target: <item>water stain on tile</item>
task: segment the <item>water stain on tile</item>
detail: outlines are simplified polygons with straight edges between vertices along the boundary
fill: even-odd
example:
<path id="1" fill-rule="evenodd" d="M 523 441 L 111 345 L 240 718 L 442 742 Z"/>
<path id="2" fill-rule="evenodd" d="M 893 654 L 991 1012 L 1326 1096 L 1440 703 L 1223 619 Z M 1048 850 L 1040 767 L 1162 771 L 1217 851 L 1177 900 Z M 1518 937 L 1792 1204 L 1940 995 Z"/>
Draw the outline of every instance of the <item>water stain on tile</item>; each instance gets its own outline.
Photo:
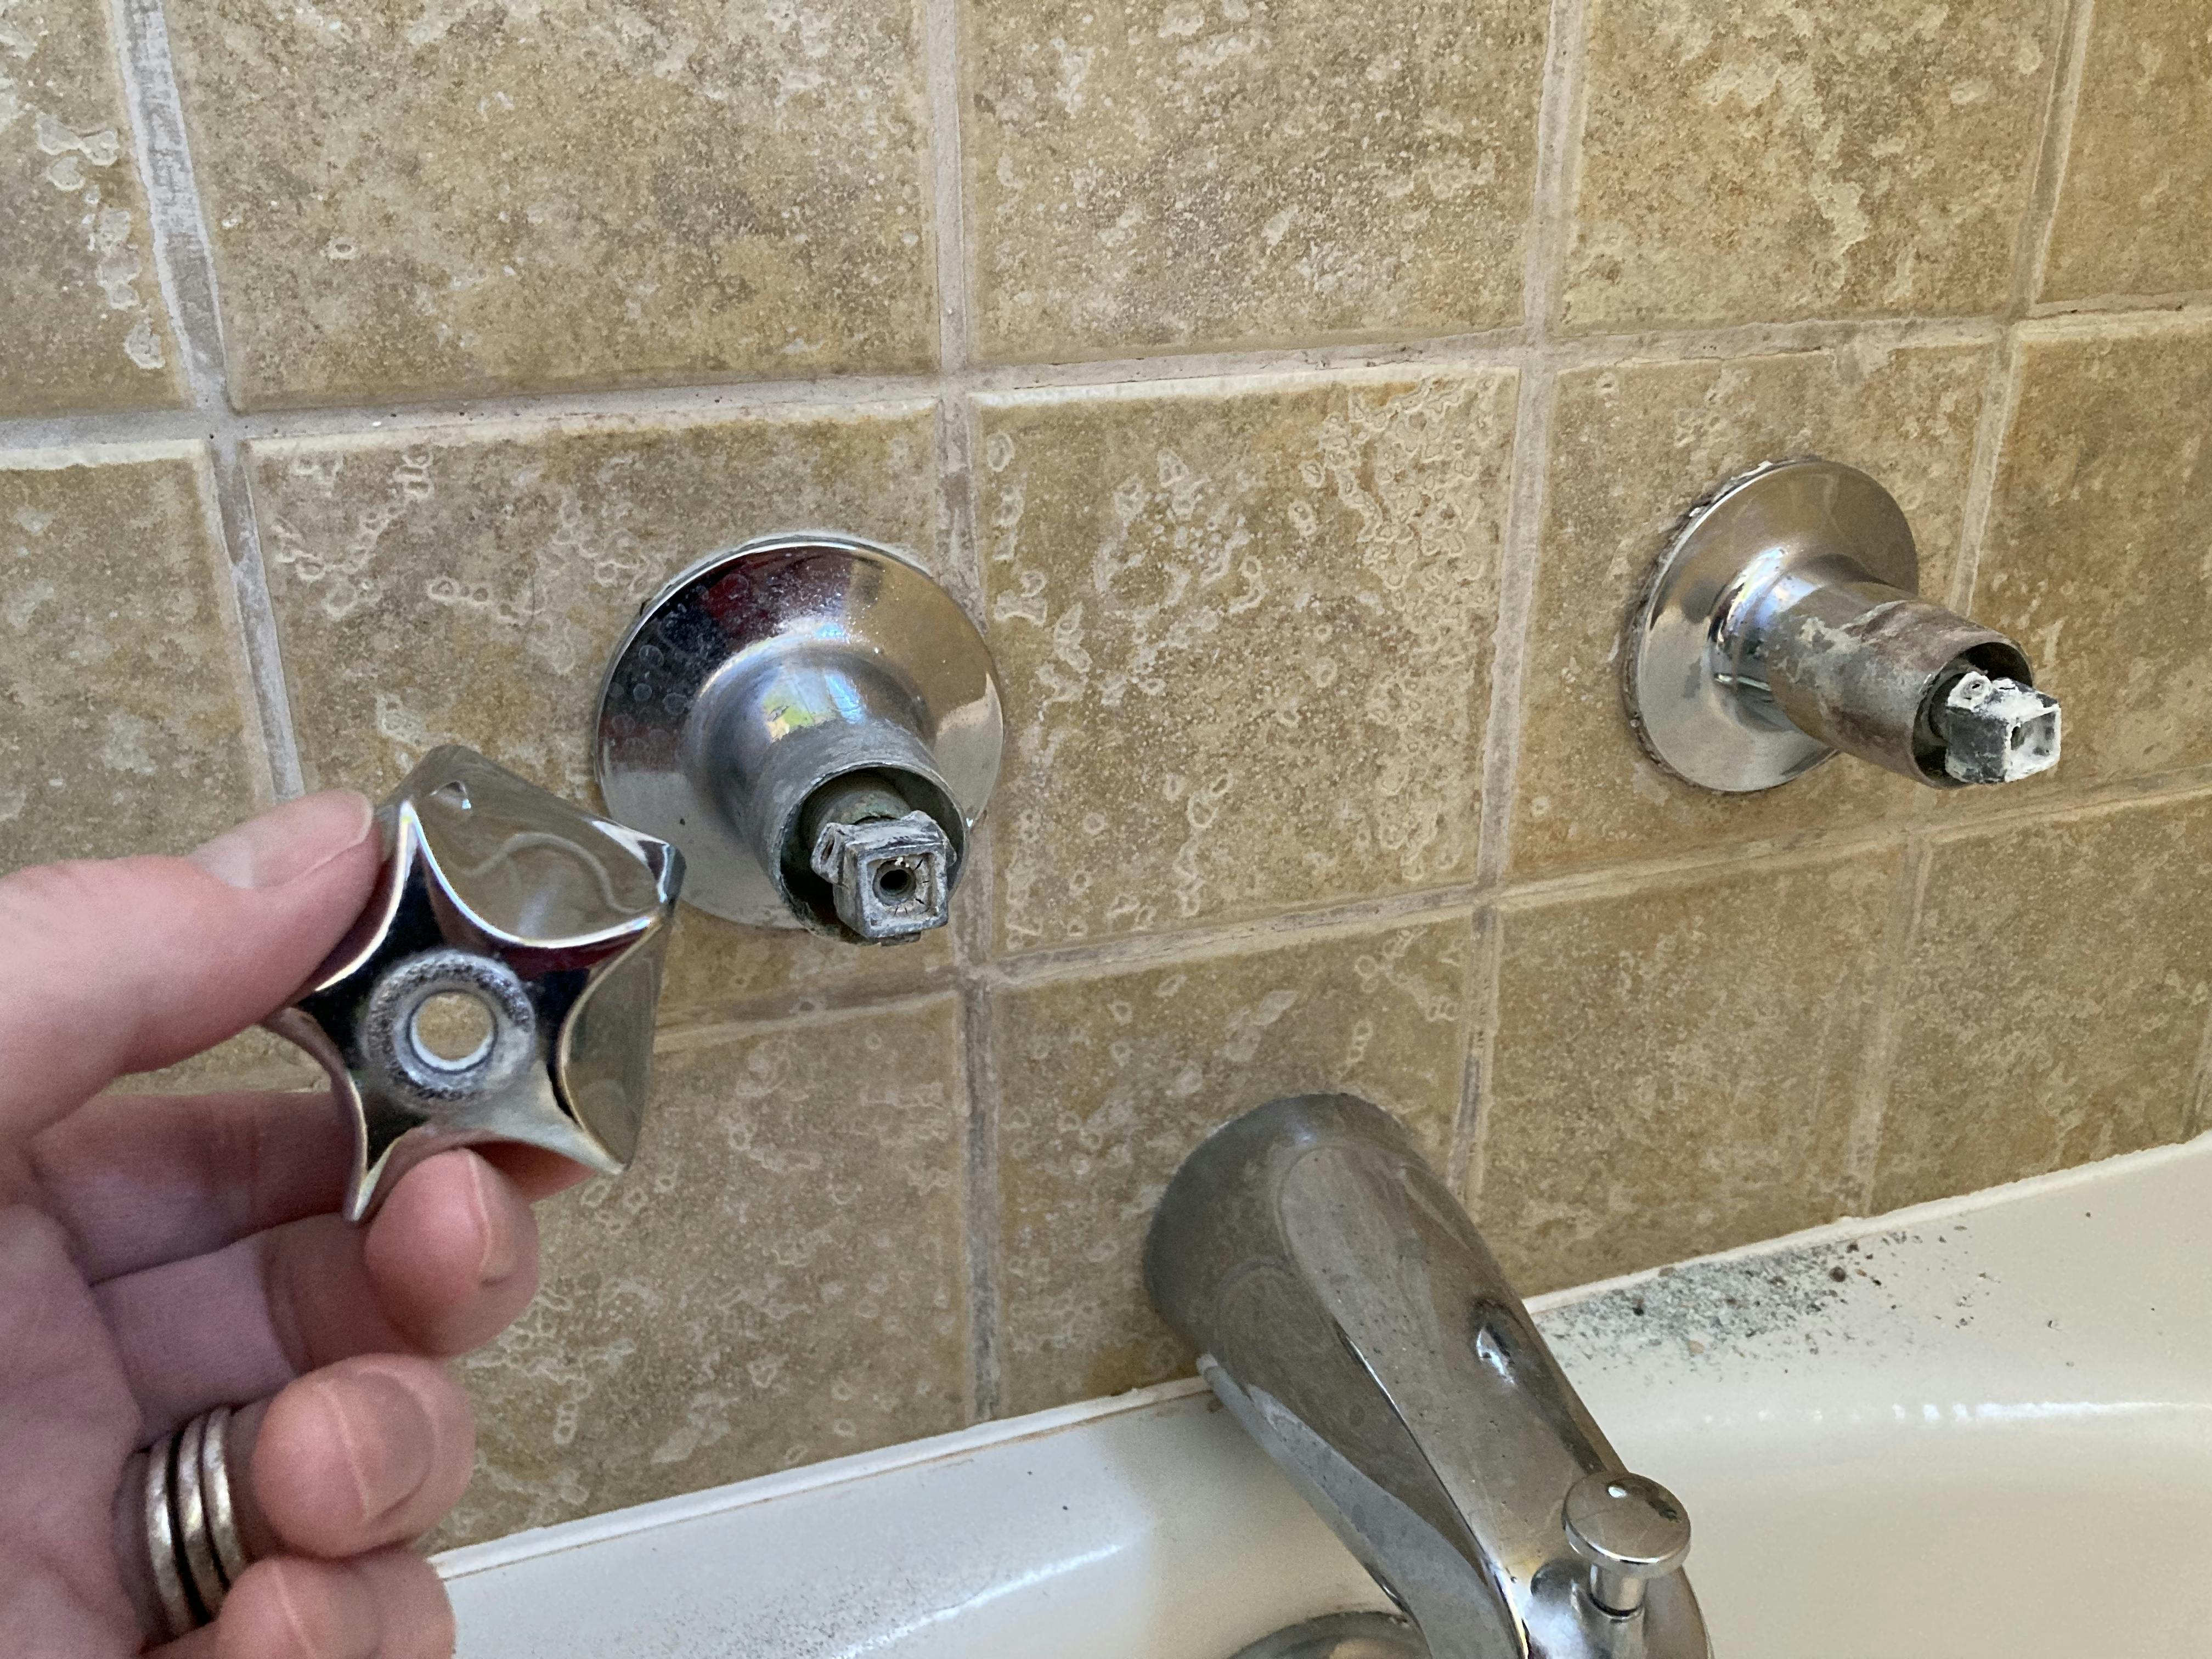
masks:
<path id="1" fill-rule="evenodd" d="M 95 0 L 0 0 L 0 417 L 177 405 L 183 392 L 173 332 L 155 272 L 146 198 L 117 70 L 107 7 Z"/>
<path id="2" fill-rule="evenodd" d="M 1584 118 L 1577 155 L 1572 240 L 1562 280 L 1560 318 L 1571 331 L 1886 313 L 1955 314 L 1992 312 L 2008 297 L 2017 225 L 2027 207 L 2043 110 L 2054 67 L 2061 8 L 2049 0 L 1995 0 L 1954 13 L 1924 0 L 1869 0 L 1847 6 L 1805 7 L 1793 0 L 1590 0 Z"/>
<path id="3" fill-rule="evenodd" d="M 2195 872 L 2212 842 L 2212 797 L 2124 805 L 1943 839 L 1935 848 L 1898 996 L 1899 1023 L 1881 1133 L 1874 1208 L 1883 1210 L 2010 1181 L 2182 1138 L 2191 1130 L 2191 1095 L 2212 994 L 2212 898 Z"/>
<path id="4" fill-rule="evenodd" d="M 167 445 L 0 458 L 0 870 L 58 858 L 183 852 L 254 811 L 266 787 L 258 735 L 233 605 L 229 565 L 213 522 L 211 473 L 200 446 Z"/>
<path id="5" fill-rule="evenodd" d="M 776 1018 L 920 994 L 949 986 L 953 969 L 952 927 L 890 945 L 861 947 L 807 932 L 743 927 L 684 905 L 678 911 L 668 954 L 658 1018 L 659 1028 L 665 1032 L 738 1018 Z M 955 895 L 955 926 L 975 899 L 973 890 L 963 885 Z"/>
<path id="6" fill-rule="evenodd" d="M 1001 1410 L 1012 1414 L 1157 1382 L 1188 1368 L 1191 1356 L 1152 1312 L 1141 1281 L 1141 1242 L 1159 1196 L 1180 1161 L 1211 1129 L 1246 1110 L 1291 1093 L 1355 1093 L 1399 1115 L 1440 1168 L 1446 1160 L 1461 1097 L 1471 927 L 1465 915 L 1418 925 L 1323 936 L 1156 968 L 1086 975 L 1000 990 L 990 1006 L 990 1048 L 997 1079 L 1003 1340 Z"/>
<path id="7" fill-rule="evenodd" d="M 1008 751 L 994 811 L 1001 949 L 1171 928 L 1468 879 L 1473 872 L 1515 384 L 1510 371 L 1457 375 L 1355 374 L 1124 392 L 1024 395 L 985 400 L 977 506 L 991 639 L 1008 698 Z"/>
<path id="8" fill-rule="evenodd" d="M 2041 299 L 2064 301 L 2118 294 L 2156 295 L 2212 287 L 2212 35 L 2201 0 L 2097 0 Z"/>
<path id="9" fill-rule="evenodd" d="M 1509 903 L 1502 911 L 1498 1027 L 1482 1122 L 1483 1174 L 1474 1212 L 1492 1248 L 1524 1294 L 1581 1282 L 1814 1225 L 1844 1213 L 1859 1195 L 1852 1139 L 1861 1066 L 1873 1036 L 1881 953 L 1901 853 L 1889 848 L 1809 865 L 1758 867 L 1592 896 Z"/>
<path id="10" fill-rule="evenodd" d="M 2043 685 L 2063 704 L 2063 746 L 2060 764 L 2040 778 L 1997 791 L 1970 791 L 1954 810 L 2014 805 L 2096 781 L 2153 774 L 2212 762 L 2212 325 L 2151 320 L 2090 337 L 2031 337 L 2022 347 L 2020 399 L 2005 447 L 1976 585 L 1976 617 L 2022 642 Z"/>
<path id="11" fill-rule="evenodd" d="M 478 1455 L 475 1484 L 436 1541 L 444 1547 L 957 1428 L 967 1417 L 968 1333 L 962 1189 L 966 1118 L 957 1002 L 939 999 L 874 1012 L 679 1040 L 658 1058 L 653 1107 L 639 1160 L 619 1181 L 596 1182 L 544 1207 L 544 1288 L 515 1327 L 460 1368 L 477 1406 Z"/>
<path id="12" fill-rule="evenodd" d="M 1353 10 L 1315 0 L 969 0 L 964 10 L 969 125 L 966 132 L 981 350 L 993 358 L 1063 357 L 1483 329 L 1517 321 L 1547 14 L 1536 0 L 1441 7 L 1405 0 Z"/>
<path id="13" fill-rule="evenodd" d="M 1651 562 L 1666 548 L 1685 511 L 1723 480 L 1762 462 L 1811 453 L 1864 469 L 1905 507 L 1922 556 L 1922 592 L 1942 599 L 1950 580 L 1990 355 L 1984 347 L 1936 347 L 1863 356 L 1848 350 L 1577 370 L 1559 380 L 1537 586 L 1529 631 L 1510 864 L 1522 875 L 1619 859 L 1685 852 L 1720 842 L 1786 842 L 1893 820 L 1910 807 L 1914 785 L 1854 759 L 1836 758 L 1776 792 L 1724 796 L 1686 784 L 1650 761 L 1630 728 L 1618 687 L 1628 612 Z"/>
<path id="14" fill-rule="evenodd" d="M 247 406 L 927 367 L 934 362 L 936 317 L 919 9 L 906 0 L 843 0 L 722 9 L 694 0 L 643 5 L 629 0 L 327 0 L 305 9 L 276 9 L 246 0 L 176 0 L 168 23 L 221 284 L 233 390 Z"/>

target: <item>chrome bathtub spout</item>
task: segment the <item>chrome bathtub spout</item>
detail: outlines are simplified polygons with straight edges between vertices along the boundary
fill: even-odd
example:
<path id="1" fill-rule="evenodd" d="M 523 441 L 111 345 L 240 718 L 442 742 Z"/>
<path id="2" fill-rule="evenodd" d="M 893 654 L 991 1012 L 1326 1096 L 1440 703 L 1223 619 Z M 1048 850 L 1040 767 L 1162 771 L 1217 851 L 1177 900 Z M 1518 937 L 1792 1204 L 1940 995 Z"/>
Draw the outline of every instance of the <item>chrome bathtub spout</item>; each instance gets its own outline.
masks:
<path id="1" fill-rule="evenodd" d="M 1433 1659 L 1710 1659 L 1702 1614 L 1681 1566 L 1690 1529 L 1682 1505 L 1662 1486 L 1627 1472 L 1578 1398 L 1468 1218 L 1394 1118 L 1350 1096 L 1314 1096 L 1275 1101 L 1222 1127 L 1187 1160 L 1164 1193 L 1147 1241 L 1147 1285 L 1162 1315 L 1201 1351 L 1200 1370 L 1237 1420 L 1261 1443 L 1414 1624 Z"/>

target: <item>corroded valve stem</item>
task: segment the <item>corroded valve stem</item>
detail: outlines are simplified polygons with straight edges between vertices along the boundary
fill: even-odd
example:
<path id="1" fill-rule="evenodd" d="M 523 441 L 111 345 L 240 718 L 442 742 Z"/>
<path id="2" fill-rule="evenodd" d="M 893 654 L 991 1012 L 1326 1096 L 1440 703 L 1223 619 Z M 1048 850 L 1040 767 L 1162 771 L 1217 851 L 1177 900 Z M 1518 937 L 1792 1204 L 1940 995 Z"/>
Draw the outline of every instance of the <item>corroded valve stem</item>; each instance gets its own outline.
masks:
<path id="1" fill-rule="evenodd" d="M 914 937 L 947 922 L 954 851 L 943 827 L 926 811 L 911 807 L 888 779 L 861 774 L 832 781 L 817 791 L 801 815 L 801 834 L 807 842 L 809 866 L 830 886 L 837 918 L 861 940 L 881 943 Z"/>
<path id="2" fill-rule="evenodd" d="M 1944 742 L 1944 767 L 1948 776 L 1966 784 L 2002 783 L 2032 776 L 2057 764 L 2060 751 L 2060 707 L 2054 699 L 2017 680 L 1970 670 L 1950 686 L 1931 713 L 1931 722 Z"/>

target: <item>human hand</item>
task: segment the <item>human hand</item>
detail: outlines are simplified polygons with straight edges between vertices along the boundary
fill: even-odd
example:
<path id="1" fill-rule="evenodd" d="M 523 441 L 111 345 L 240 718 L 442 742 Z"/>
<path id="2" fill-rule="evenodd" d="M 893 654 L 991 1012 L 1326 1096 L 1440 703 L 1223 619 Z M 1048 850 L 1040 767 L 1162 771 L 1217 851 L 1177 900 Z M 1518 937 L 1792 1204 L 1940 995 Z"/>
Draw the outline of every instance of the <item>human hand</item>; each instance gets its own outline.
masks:
<path id="1" fill-rule="evenodd" d="M 187 1098 L 100 1097 L 114 1078 L 180 1061 L 259 1021 L 295 995 L 367 902 L 380 856 L 368 802 L 338 791 L 279 806 L 185 857 L 39 866 L 0 879 L 0 1648 L 43 1659 L 115 1659 L 150 1649 L 163 1659 L 434 1659 L 452 1650 L 452 1613 L 435 1573 L 405 1547 L 457 1502 L 471 1470 L 474 1426 L 465 1395 L 439 1362 L 486 1343 L 521 1312 L 537 1287 L 537 1237 L 529 1202 L 582 1177 L 577 1166 L 530 1149 L 449 1150 L 408 1171 L 368 1227 L 348 1226 L 337 1213 L 351 1152 L 349 1129 L 325 1093 L 228 1093 Z M 228 1458 L 243 1540 L 254 1557 L 212 1625 L 164 1646 L 140 1507 L 147 1447 L 211 1406 L 235 1405 Z"/>

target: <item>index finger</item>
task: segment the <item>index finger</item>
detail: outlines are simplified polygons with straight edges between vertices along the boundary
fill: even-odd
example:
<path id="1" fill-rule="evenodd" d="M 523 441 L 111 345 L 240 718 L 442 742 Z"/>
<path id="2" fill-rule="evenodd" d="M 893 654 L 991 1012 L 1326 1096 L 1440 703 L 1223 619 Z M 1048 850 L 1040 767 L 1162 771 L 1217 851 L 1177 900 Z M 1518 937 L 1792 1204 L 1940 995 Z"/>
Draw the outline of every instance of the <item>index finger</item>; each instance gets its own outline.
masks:
<path id="1" fill-rule="evenodd" d="M 0 879 L 0 1146 L 21 1141 L 67 1114 L 119 1075 L 172 1065 L 262 1020 L 295 994 L 357 917 L 373 887 L 381 852 L 367 799 L 343 790 L 303 798 L 267 811 L 184 858 L 143 857 L 33 866 Z"/>

